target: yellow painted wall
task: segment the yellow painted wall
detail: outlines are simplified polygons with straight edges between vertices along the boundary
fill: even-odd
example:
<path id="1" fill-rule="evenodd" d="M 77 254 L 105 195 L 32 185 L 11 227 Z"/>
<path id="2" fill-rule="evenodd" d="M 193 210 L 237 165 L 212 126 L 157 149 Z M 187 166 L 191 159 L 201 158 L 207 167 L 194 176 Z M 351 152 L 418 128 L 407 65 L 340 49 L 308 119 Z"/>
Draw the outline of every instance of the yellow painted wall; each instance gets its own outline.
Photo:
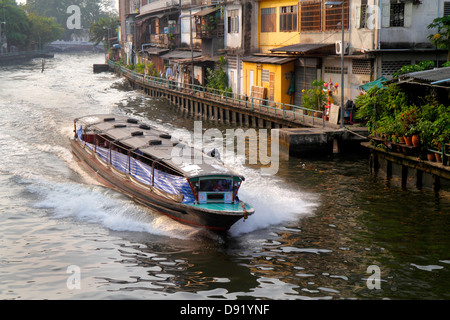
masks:
<path id="1" fill-rule="evenodd" d="M 258 23 L 258 35 L 260 52 L 265 53 L 271 52 L 268 50 L 278 47 L 296 44 L 300 43 L 300 35 L 298 27 L 299 20 L 298 7 L 298 1 L 282 0 L 277 1 L 269 0 L 261 0 L 259 4 Z M 293 5 L 297 5 L 297 31 L 280 32 L 280 7 L 287 6 L 291 6 Z M 271 8 L 273 7 L 277 7 L 276 28 L 276 32 L 261 32 L 261 8 Z"/>
<path id="2" fill-rule="evenodd" d="M 253 71 L 253 85 L 267 88 L 267 99 L 270 99 L 270 83 L 268 82 L 262 81 L 262 70 L 269 70 L 269 75 L 272 71 L 274 74 L 274 101 L 280 103 L 291 104 L 291 96 L 286 93 L 289 87 L 290 79 L 286 79 L 285 74 L 289 73 L 294 71 L 294 61 L 282 65 L 270 64 L 260 64 L 248 62 L 243 62 L 244 84 L 244 88 L 245 94 L 250 95 L 251 86 L 250 83 L 250 71 Z"/>

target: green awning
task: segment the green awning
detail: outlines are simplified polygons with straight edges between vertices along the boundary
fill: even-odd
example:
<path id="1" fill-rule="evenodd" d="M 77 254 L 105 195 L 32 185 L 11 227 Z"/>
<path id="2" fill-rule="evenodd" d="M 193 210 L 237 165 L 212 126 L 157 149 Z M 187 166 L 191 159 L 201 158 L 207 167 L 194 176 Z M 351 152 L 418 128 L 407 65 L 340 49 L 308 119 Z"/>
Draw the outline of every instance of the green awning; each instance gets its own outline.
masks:
<path id="1" fill-rule="evenodd" d="M 374 86 L 379 86 L 377 87 L 382 88 L 383 86 L 383 82 L 387 81 L 387 79 L 383 77 L 381 77 L 376 80 L 365 84 L 360 86 L 361 89 L 365 91 L 367 91 L 373 87 Z"/>

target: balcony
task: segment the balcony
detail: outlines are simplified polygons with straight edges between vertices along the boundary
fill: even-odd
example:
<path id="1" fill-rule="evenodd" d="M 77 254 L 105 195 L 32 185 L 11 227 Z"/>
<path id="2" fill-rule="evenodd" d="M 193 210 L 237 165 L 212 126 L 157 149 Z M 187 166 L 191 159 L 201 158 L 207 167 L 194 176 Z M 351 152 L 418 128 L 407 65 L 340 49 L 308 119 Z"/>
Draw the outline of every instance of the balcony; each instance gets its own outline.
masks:
<path id="1" fill-rule="evenodd" d="M 180 0 L 157 0 L 149 3 L 145 5 L 140 8 L 140 15 L 143 15 L 159 11 L 161 10 L 179 6 Z"/>
<path id="2" fill-rule="evenodd" d="M 223 19 L 221 19 L 220 14 L 217 7 L 213 8 L 209 8 L 196 13 L 193 16 L 195 17 L 196 37 L 198 39 L 210 39 L 224 36 L 224 26 Z"/>
<path id="3" fill-rule="evenodd" d="M 179 40 L 179 35 L 175 34 L 151 34 L 150 37 L 150 42 L 160 48 L 164 48 L 173 49 L 175 48 Z"/>

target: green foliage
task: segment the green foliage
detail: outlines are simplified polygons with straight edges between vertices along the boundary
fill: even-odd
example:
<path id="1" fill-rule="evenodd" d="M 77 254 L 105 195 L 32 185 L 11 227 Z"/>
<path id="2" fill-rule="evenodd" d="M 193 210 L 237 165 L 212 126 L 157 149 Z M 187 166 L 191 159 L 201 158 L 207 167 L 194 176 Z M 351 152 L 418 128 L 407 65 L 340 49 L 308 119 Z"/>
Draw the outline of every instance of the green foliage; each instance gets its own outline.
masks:
<path id="1" fill-rule="evenodd" d="M 375 86 L 370 89 L 363 95 L 358 96 L 355 100 L 356 108 L 356 118 L 367 121 L 367 125 L 370 132 L 372 132 L 376 128 L 379 121 L 387 116 L 397 117 L 402 110 L 404 110 L 408 103 L 406 95 L 396 84 L 381 88 Z"/>
<path id="2" fill-rule="evenodd" d="M 434 68 L 434 62 L 429 60 L 427 61 L 421 61 L 420 63 L 413 65 L 408 65 L 404 66 L 397 71 L 398 72 L 393 73 L 393 78 L 398 78 L 400 75 L 409 73 L 414 72 L 428 70 Z"/>
<path id="3" fill-rule="evenodd" d="M 383 88 L 373 87 L 365 94 L 358 97 L 355 101 L 357 108 L 356 118 L 367 120 L 367 125 L 369 130 L 372 135 L 378 134 L 388 141 L 397 141 L 397 137 L 406 136 L 419 135 L 421 142 L 421 147 L 423 151 L 429 149 L 436 148 L 438 144 L 448 143 L 450 140 L 450 106 L 439 103 L 433 95 L 429 95 L 421 98 L 416 96 L 413 103 L 409 103 L 406 94 L 394 83 Z"/>
<path id="4" fill-rule="evenodd" d="M 17 5 L 15 1 L 11 0 L 0 0 L 0 6 L 4 12 L 4 17 L 6 24 L 6 28 L 7 42 L 9 46 L 13 45 L 19 48 L 19 50 L 26 50 L 30 48 L 34 49 L 38 45 L 42 46 L 47 43 L 57 40 L 62 34 L 64 30 L 55 20 L 54 18 L 49 18 L 39 15 L 34 12 L 27 13 L 24 9 L 25 7 Z"/>
<path id="5" fill-rule="evenodd" d="M 49 43 L 58 39 L 63 35 L 64 29 L 58 24 L 56 22 L 53 18 L 49 18 L 43 17 L 32 13 L 28 16 L 30 23 L 31 27 L 31 31 L 29 35 L 30 41 L 35 43 L 40 44 L 41 48 L 42 48 L 44 44 Z"/>
<path id="6" fill-rule="evenodd" d="M 160 74 L 158 70 L 153 62 L 152 62 L 146 65 L 146 67 L 147 75 L 160 78 Z"/>
<path id="7" fill-rule="evenodd" d="M 324 90 L 324 80 L 315 80 L 311 82 L 311 89 L 301 91 L 304 93 L 302 100 L 302 107 L 320 111 L 324 111 L 324 106 L 327 100 L 327 94 Z"/>
<path id="8" fill-rule="evenodd" d="M 108 38 L 113 36 L 113 35 L 117 34 L 117 27 L 119 23 L 118 17 L 102 17 L 96 22 L 92 23 L 89 28 L 90 34 L 90 41 L 94 42 L 94 46 L 98 45 L 99 43 L 103 41 L 104 47 L 105 49 L 109 49 L 108 46 Z"/>
<path id="9" fill-rule="evenodd" d="M 109 17 L 112 13 L 106 10 L 110 10 L 112 1 L 115 0 L 27 0 L 27 4 L 25 6 L 27 12 L 50 18 L 54 18 L 58 24 L 64 28 L 63 40 L 70 40 L 72 34 L 83 34 L 83 29 L 87 29 L 93 23 L 104 17 Z M 67 29 L 67 20 L 71 15 L 71 13 L 67 13 L 67 9 L 73 5 L 80 7 L 81 30 L 71 29 Z"/>
<path id="10" fill-rule="evenodd" d="M 168 35 L 168 43 L 169 41 L 168 47 L 170 50 L 174 50 L 176 47 L 176 38 L 174 34 L 170 33 Z"/>
<path id="11" fill-rule="evenodd" d="M 225 71 L 224 70 L 226 63 L 226 62 L 225 58 L 221 56 L 218 63 L 218 67 L 216 70 L 212 70 L 209 68 L 207 68 L 206 85 L 207 88 L 215 89 L 223 91 L 227 91 L 229 92 L 232 90 L 228 88 L 228 77 Z"/>
<path id="12" fill-rule="evenodd" d="M 145 66 L 144 64 L 137 64 L 136 67 L 136 71 L 141 74 L 144 74 Z"/>
<path id="13" fill-rule="evenodd" d="M 449 50 L 448 51 L 447 61 L 450 61 L 450 16 L 446 16 L 434 19 L 432 23 L 427 26 L 428 29 L 433 29 L 437 28 L 438 29 L 436 34 L 429 35 L 428 37 L 435 46 L 439 49 Z"/>
<path id="14" fill-rule="evenodd" d="M 1 13 L 4 14 L 4 19 L 6 23 L 8 46 L 12 45 L 17 47 L 21 50 L 25 50 L 28 44 L 30 29 L 30 22 L 24 10 L 18 6 L 14 0 L 0 0 L 0 6 L 2 9 Z M 1 19 L 3 22 L 3 15 Z M 4 27 L 2 33 L 5 31 Z"/>

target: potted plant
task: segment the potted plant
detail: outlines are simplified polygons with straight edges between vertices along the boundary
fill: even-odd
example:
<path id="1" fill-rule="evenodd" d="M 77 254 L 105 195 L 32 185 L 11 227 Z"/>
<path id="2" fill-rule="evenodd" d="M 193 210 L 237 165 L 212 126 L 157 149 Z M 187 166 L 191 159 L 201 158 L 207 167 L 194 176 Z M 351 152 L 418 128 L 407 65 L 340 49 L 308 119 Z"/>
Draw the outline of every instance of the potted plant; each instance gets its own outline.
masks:
<path id="1" fill-rule="evenodd" d="M 431 149 L 435 135 L 436 126 L 433 122 L 427 119 L 421 119 L 418 123 L 416 127 L 417 131 L 417 135 L 419 136 L 420 142 L 420 148 L 422 153 L 427 155 L 427 159 L 430 161 L 435 161 L 435 157 L 433 153 L 428 149 Z"/>
<path id="2" fill-rule="evenodd" d="M 412 141 L 412 137 L 417 131 L 416 127 L 417 117 L 417 109 L 414 107 L 410 107 L 405 110 L 399 115 L 399 119 L 403 127 L 404 136 L 406 144 L 410 146 L 414 145 L 413 144 Z"/>

